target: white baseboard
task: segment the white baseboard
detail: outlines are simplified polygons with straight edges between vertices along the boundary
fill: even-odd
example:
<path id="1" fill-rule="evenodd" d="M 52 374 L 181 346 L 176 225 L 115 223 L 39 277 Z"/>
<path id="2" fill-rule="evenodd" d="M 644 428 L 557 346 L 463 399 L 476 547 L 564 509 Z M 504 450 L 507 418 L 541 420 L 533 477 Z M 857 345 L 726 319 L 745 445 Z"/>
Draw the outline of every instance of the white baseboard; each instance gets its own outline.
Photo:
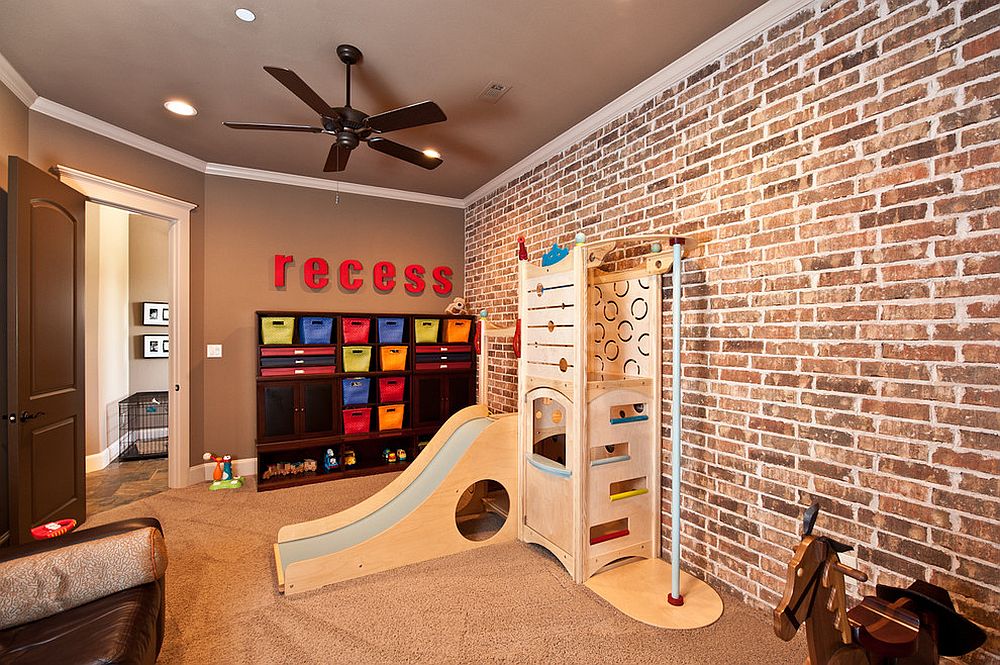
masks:
<path id="1" fill-rule="evenodd" d="M 189 471 L 188 484 L 194 484 L 212 480 L 212 475 L 216 465 L 215 462 L 208 462 L 202 464 L 190 467 Z M 257 462 L 256 458 L 249 458 L 247 459 L 237 459 L 233 461 L 234 469 L 234 473 L 239 476 L 257 475 Z"/>
<path id="2" fill-rule="evenodd" d="M 86 456 L 86 462 L 85 469 L 87 473 L 100 470 L 106 468 L 112 460 L 116 459 L 120 455 L 121 441 L 121 437 L 113 442 L 101 452 Z"/>

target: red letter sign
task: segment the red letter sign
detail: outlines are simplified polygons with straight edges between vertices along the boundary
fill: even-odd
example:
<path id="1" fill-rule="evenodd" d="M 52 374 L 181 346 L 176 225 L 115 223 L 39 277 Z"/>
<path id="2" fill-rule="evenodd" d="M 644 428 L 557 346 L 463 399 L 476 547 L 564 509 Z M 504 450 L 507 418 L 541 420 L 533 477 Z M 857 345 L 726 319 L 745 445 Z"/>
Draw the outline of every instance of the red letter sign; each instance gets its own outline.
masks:
<path id="1" fill-rule="evenodd" d="M 405 290 L 409 293 L 414 294 L 418 294 L 422 293 L 425 287 L 425 282 L 423 278 L 425 271 L 424 266 L 417 264 L 406 266 L 404 273 L 406 279 Z"/>
<path id="2" fill-rule="evenodd" d="M 293 262 L 293 255 L 286 255 L 276 254 L 274 257 L 274 283 L 275 287 L 282 288 L 286 287 L 286 264 Z"/>
<path id="3" fill-rule="evenodd" d="M 353 277 L 352 272 L 360 272 L 363 268 L 362 264 L 356 260 L 345 260 L 340 265 L 340 283 L 341 287 L 348 291 L 357 291 L 363 284 L 363 279 Z"/>
<path id="4" fill-rule="evenodd" d="M 384 261 L 375 264 L 374 269 L 374 285 L 377 290 L 384 292 L 390 292 L 395 286 L 395 267 L 393 263 Z"/>
<path id="5" fill-rule="evenodd" d="M 453 275 L 453 271 L 448 266 L 437 266 L 432 273 L 436 283 L 432 289 L 439 295 L 448 295 L 452 290 L 452 284 L 449 278 Z"/>
<path id="6" fill-rule="evenodd" d="M 329 274 L 329 266 L 326 260 L 321 258 L 311 258 L 306 261 L 304 268 L 304 279 L 305 283 L 309 288 L 316 289 L 321 289 L 329 284 L 329 279 L 325 276 Z"/>

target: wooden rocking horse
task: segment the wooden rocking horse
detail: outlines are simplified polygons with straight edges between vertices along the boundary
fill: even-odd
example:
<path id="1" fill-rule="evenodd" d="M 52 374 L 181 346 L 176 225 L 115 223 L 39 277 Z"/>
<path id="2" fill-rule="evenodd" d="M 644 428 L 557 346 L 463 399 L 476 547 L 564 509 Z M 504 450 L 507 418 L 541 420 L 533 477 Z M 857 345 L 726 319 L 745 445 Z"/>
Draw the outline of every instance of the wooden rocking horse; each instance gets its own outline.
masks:
<path id="1" fill-rule="evenodd" d="M 773 615 L 775 634 L 784 641 L 791 640 L 803 624 L 806 629 L 809 654 L 806 665 L 936 665 L 940 655 L 961 655 L 977 648 L 985 641 L 985 634 L 979 627 L 956 612 L 946 590 L 922 581 L 916 581 L 907 589 L 877 585 L 877 596 L 867 596 L 855 607 L 848 610 L 844 576 L 865 582 L 868 575 L 840 562 L 838 555 L 852 548 L 828 537 L 811 535 L 819 510 L 819 504 L 813 504 L 805 513 L 802 539 L 789 563 L 784 594 Z"/>
<path id="2" fill-rule="evenodd" d="M 827 537 L 811 535 L 819 510 L 819 504 L 814 504 L 805 512 L 802 542 L 797 547 L 789 564 L 784 595 L 773 614 L 775 634 L 784 641 L 791 640 L 803 624 L 806 628 L 809 656 L 808 665 L 870 665 L 864 649 L 854 642 L 847 614 L 845 575 L 863 582 L 867 581 L 867 575 L 839 562 L 839 553 L 849 551 L 850 547 Z"/>

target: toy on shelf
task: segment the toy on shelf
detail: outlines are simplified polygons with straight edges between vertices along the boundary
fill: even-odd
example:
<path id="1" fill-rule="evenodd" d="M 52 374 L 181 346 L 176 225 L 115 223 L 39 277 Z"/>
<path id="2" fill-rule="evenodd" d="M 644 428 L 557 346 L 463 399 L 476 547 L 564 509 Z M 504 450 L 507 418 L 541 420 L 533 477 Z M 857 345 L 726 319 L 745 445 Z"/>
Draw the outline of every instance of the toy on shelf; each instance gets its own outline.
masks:
<path id="1" fill-rule="evenodd" d="M 397 451 L 387 448 L 382 451 L 383 462 L 391 464 L 397 462 Z"/>
<path id="2" fill-rule="evenodd" d="M 406 449 L 400 448 L 396 452 L 396 457 L 398 462 L 405 462 L 407 459 L 407 454 Z"/>
<path id="3" fill-rule="evenodd" d="M 329 472 L 339 468 L 339 461 L 333 449 L 327 449 L 324 458 L 323 465 L 324 471 Z"/>
<path id="4" fill-rule="evenodd" d="M 261 478 L 265 480 L 273 477 L 282 476 L 291 476 L 309 473 L 315 473 L 318 468 L 317 460 L 312 459 L 305 459 L 301 461 L 277 463 L 268 465 Z"/>
<path id="5" fill-rule="evenodd" d="M 352 467 L 356 465 L 357 461 L 355 451 L 352 449 L 346 449 L 343 454 L 343 463 L 345 467 Z"/>
<path id="6" fill-rule="evenodd" d="M 812 532 L 819 512 L 819 504 L 814 504 L 805 511 L 802 540 L 795 550 L 787 569 L 786 585 L 781 601 L 772 614 L 774 631 L 781 640 L 790 641 L 801 626 L 805 625 L 810 665 L 877 665 L 900 662 L 909 665 L 936 665 L 940 655 L 959 656 L 970 652 L 985 643 L 986 633 L 976 625 L 956 612 L 947 591 L 921 580 L 914 581 L 907 589 L 877 585 L 877 596 L 865 596 L 860 603 L 849 610 L 845 587 L 845 576 L 865 583 L 867 575 L 840 562 L 838 555 L 853 548 L 826 536 L 814 536 Z"/>
<path id="7" fill-rule="evenodd" d="M 451 303 L 446 307 L 445 312 L 450 315 L 458 316 L 467 314 L 467 305 L 465 299 L 462 297 L 455 297 Z"/>
<path id="8" fill-rule="evenodd" d="M 203 456 L 204 461 L 213 461 L 217 464 L 213 472 L 213 481 L 209 487 L 210 490 L 231 489 L 239 488 L 243 486 L 243 481 L 242 477 L 234 475 L 232 464 L 233 459 L 231 455 L 217 456 L 207 452 Z"/>

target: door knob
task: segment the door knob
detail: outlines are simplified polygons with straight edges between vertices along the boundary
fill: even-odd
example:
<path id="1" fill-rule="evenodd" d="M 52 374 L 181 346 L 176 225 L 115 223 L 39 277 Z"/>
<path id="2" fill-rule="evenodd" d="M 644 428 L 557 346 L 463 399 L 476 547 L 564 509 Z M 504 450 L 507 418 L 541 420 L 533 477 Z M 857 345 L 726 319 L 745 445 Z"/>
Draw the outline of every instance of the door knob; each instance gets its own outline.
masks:
<path id="1" fill-rule="evenodd" d="M 20 418 L 20 422 L 25 422 L 39 417 L 45 415 L 45 411 L 34 412 L 36 413 L 30 413 L 26 411 L 22 411 Z"/>
<path id="2" fill-rule="evenodd" d="M 7 415 L 7 420 L 12 423 L 16 422 L 17 420 L 17 414 L 15 413 L 11 413 Z"/>

